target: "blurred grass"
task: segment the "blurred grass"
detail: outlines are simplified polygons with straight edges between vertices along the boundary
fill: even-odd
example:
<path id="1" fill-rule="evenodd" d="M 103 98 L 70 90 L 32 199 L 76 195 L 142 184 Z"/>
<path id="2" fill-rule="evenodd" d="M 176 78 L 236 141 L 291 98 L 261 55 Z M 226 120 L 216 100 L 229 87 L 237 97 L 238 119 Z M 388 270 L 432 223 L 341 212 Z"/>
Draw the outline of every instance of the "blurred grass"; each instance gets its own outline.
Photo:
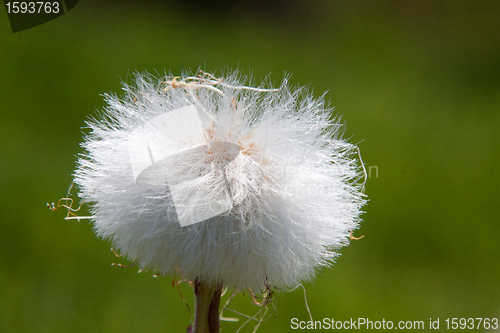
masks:
<path id="1" fill-rule="evenodd" d="M 309 305 L 315 319 L 326 317 L 342 320 L 361 317 L 377 320 L 425 320 L 441 317 L 500 317 L 500 255 L 498 205 L 500 133 L 500 5 L 496 1 L 357 2 L 297 1 L 272 3 L 216 1 L 210 6 L 198 0 L 189 4 L 156 1 L 147 5 L 126 1 L 103 4 L 84 0 L 65 16 L 35 28 L 12 35 L 4 9 L 0 21 L 0 332 L 110 332 L 185 331 L 190 317 L 176 289 L 170 287 L 170 277 L 152 278 L 150 273 L 136 274 L 136 270 L 109 266 L 118 260 L 109 250 L 110 245 L 96 238 L 87 222 L 63 221 L 64 213 L 48 211 L 44 205 L 65 195 L 74 168 L 85 119 L 103 106 L 102 92 L 120 92 L 120 80 L 127 80 L 135 70 L 162 73 L 165 69 L 174 72 L 201 67 L 208 71 L 239 67 L 259 80 L 267 75 L 277 84 L 289 72 L 292 84 L 312 84 L 317 95 L 328 89 L 327 97 L 346 123 L 346 136 L 361 147 L 364 163 L 379 170 L 368 179 L 367 190 L 370 199 L 359 235 L 366 236 L 342 251 L 343 255 L 332 268 L 322 270 L 314 282 L 306 284 Z M 278 312 L 260 327 L 259 332 L 290 332 L 290 318 L 308 319 L 301 290 L 277 295 Z M 232 303 L 246 315 L 256 311 L 243 296 Z M 222 323 L 223 331 L 235 331 L 240 324 Z M 183 296 L 192 304 L 189 288 L 182 286 Z"/>

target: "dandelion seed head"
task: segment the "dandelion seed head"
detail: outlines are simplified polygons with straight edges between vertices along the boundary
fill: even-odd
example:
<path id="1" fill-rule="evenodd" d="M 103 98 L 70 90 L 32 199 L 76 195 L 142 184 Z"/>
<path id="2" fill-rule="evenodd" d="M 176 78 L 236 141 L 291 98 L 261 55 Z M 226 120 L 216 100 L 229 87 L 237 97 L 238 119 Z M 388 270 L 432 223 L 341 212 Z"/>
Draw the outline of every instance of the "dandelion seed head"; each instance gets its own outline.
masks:
<path id="1" fill-rule="evenodd" d="M 109 240 L 129 259 L 137 263 L 141 269 L 148 267 L 165 274 L 179 273 L 186 278 L 215 284 L 222 283 L 238 290 L 265 291 L 270 287 L 294 287 L 302 281 L 312 279 L 317 268 L 330 265 L 338 254 L 338 250 L 349 243 L 350 232 L 359 226 L 361 209 L 365 202 L 359 181 L 362 176 L 357 158 L 356 146 L 341 138 L 342 125 L 333 117 L 323 97 L 316 98 L 304 88 L 290 88 L 286 78 L 278 89 L 252 88 L 238 72 L 232 72 L 220 80 L 209 74 L 157 78 L 148 74 L 137 74 L 132 85 L 123 84 L 124 96 L 105 95 L 107 106 L 99 117 L 86 122 L 90 130 L 83 144 L 85 151 L 79 159 L 74 178 L 82 198 L 91 203 L 92 220 L 96 233 L 101 237 Z M 142 155 L 151 157 L 151 165 L 142 170 L 141 161 L 134 152 L 135 147 Z M 146 142 L 152 149 L 148 152 L 141 146 L 134 146 L 135 142 Z M 211 217 L 194 223 L 192 219 L 204 215 Z M 192 218 L 190 224 L 181 225 L 184 220 Z M 158 162 L 154 157 L 169 155 Z M 140 184 L 141 176 L 149 185 Z"/>

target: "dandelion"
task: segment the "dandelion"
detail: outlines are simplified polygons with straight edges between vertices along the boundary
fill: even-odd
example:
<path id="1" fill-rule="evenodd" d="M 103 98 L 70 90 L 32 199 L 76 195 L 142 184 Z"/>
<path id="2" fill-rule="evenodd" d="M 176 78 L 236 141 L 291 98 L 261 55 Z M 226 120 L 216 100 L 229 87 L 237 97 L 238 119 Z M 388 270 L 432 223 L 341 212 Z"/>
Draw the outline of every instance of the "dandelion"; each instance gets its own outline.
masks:
<path id="1" fill-rule="evenodd" d="M 194 76 L 156 78 L 148 74 L 136 74 L 134 85 L 124 84 L 124 96 L 104 95 L 108 104 L 100 118 L 87 121 L 90 131 L 82 146 L 87 150 L 79 159 L 74 178 L 82 198 L 91 205 L 91 217 L 97 235 L 110 241 L 127 258 L 143 269 L 150 268 L 161 274 L 177 274 L 194 283 L 197 300 L 197 309 L 194 328 L 196 333 L 218 331 L 220 291 L 227 287 L 252 293 L 264 293 L 275 288 L 293 288 L 303 281 L 310 281 L 319 267 L 332 265 L 341 247 L 349 244 L 353 231 L 359 227 L 361 208 L 365 203 L 361 182 L 362 170 L 357 161 L 357 147 L 341 138 L 343 126 L 332 115 L 323 98 L 315 98 L 304 88 L 290 88 L 286 78 L 278 89 L 254 88 L 236 71 L 220 79 L 206 73 Z"/>

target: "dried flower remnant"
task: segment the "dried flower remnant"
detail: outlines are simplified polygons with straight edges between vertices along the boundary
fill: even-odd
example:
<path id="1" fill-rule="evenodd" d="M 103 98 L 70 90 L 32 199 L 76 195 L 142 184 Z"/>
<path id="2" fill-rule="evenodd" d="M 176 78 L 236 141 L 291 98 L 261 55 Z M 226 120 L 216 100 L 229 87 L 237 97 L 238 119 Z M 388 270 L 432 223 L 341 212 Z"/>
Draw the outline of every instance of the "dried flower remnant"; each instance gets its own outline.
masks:
<path id="1" fill-rule="evenodd" d="M 336 120 L 331 120 L 331 110 L 325 104 L 323 97 L 315 98 L 304 87 L 290 88 L 286 78 L 278 89 L 245 86 L 246 80 L 235 71 L 222 78 L 202 72 L 196 76 L 156 78 L 147 74 L 137 74 L 133 85 L 124 85 L 125 95 L 121 97 L 106 95 L 107 106 L 101 118 L 89 121 L 90 132 L 83 143 L 86 152 L 80 157 L 75 175 L 81 198 L 91 204 L 91 217 L 96 232 L 101 238 L 109 239 L 122 254 L 143 269 L 149 267 L 162 274 L 176 274 L 195 283 L 195 292 L 203 293 L 202 286 L 209 286 L 207 293 L 209 308 L 212 294 L 226 287 L 264 294 L 275 288 L 291 288 L 312 279 L 317 268 L 330 265 L 338 255 L 337 251 L 354 239 L 351 232 L 359 227 L 361 209 L 365 202 L 361 181 L 364 172 L 359 164 L 357 147 L 341 138 L 342 125 Z"/>

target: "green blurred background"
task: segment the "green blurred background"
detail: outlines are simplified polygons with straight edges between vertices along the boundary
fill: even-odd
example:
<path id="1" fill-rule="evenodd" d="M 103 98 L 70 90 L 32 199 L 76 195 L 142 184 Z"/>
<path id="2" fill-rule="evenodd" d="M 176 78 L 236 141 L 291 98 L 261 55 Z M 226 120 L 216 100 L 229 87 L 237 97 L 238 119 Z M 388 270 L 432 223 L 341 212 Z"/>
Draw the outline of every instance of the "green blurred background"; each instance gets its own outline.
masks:
<path id="1" fill-rule="evenodd" d="M 500 318 L 500 254 L 498 205 L 500 134 L 500 1 L 305 1 L 165 1 L 149 2 L 129 1 L 103 2 L 84 0 L 64 16 L 35 28 L 12 34 L 4 8 L 0 16 L 0 332 L 184 332 L 191 318 L 170 277 L 153 278 L 151 272 L 138 274 L 136 268 L 124 269 L 110 266 L 116 259 L 108 243 L 96 238 L 88 222 L 64 221 L 64 211 L 51 212 L 45 205 L 66 195 L 82 138 L 85 119 L 103 107 L 102 92 L 120 92 L 122 80 L 129 80 L 134 71 L 160 72 L 202 68 L 220 73 L 221 68 L 240 68 L 259 80 L 267 75 L 277 84 L 289 72 L 292 84 L 310 84 L 318 96 L 328 89 L 327 98 L 346 122 L 346 137 L 359 144 L 365 164 L 372 169 L 366 188 L 369 199 L 361 230 L 356 233 L 365 237 L 345 248 L 333 268 L 322 270 L 313 283 L 305 284 L 309 306 L 314 319 L 331 318 L 342 321 L 360 317 L 378 320 L 406 321 L 440 319 L 442 328 L 447 317 Z M 302 291 L 277 293 L 277 312 L 259 327 L 259 332 L 291 332 L 290 319 L 308 320 Z M 234 308 L 250 316 L 257 311 L 248 298 L 240 295 L 233 303 Z M 222 332 L 235 332 L 241 323 L 224 322 Z M 180 289 L 192 308 L 193 298 L 188 285 Z M 241 331 L 251 332 L 252 324 Z"/>

